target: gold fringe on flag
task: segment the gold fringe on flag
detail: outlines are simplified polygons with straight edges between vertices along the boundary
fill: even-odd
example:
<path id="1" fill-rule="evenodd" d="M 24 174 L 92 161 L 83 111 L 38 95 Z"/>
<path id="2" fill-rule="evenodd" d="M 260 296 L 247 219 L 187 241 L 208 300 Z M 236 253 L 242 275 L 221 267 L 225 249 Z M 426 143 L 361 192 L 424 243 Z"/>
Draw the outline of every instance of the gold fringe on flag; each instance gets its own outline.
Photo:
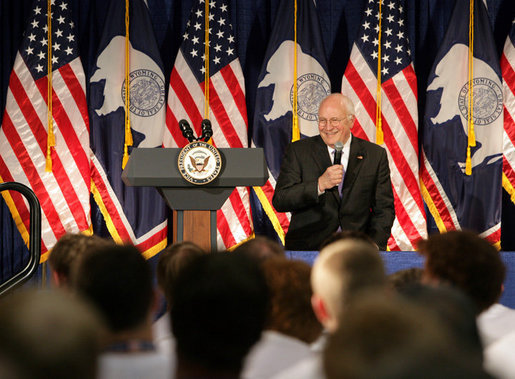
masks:
<path id="1" fill-rule="evenodd" d="M 376 105 L 376 143 L 381 146 L 384 142 L 384 136 L 382 128 L 381 89 L 382 89 L 381 66 L 382 53 L 381 49 L 382 27 L 382 0 L 379 0 L 379 16 L 378 25 L 379 29 L 378 36 L 378 56 L 377 79 L 377 91 L 376 98 L 377 96 Z"/>
<path id="2" fill-rule="evenodd" d="M 53 69 L 52 66 L 52 25 L 51 8 L 52 0 L 47 0 L 47 37 L 48 41 L 47 48 L 47 80 L 48 78 L 47 87 L 47 119 L 48 129 L 47 144 L 46 159 L 45 172 L 52 172 L 52 157 L 51 159 L 52 148 L 55 148 L 55 137 L 53 127 L 52 100 L 53 91 L 52 74 Z"/>
<path id="3" fill-rule="evenodd" d="M 124 169 L 127 163 L 129 156 L 128 148 L 133 145 L 133 139 L 131 131 L 130 120 L 130 41 L 129 28 L 130 24 L 129 15 L 129 0 L 126 0 L 125 3 L 126 6 L 125 11 L 125 26 L 126 30 L 125 41 L 125 89 L 124 93 L 125 113 L 125 131 L 124 150 L 122 162 L 122 169 Z"/>
<path id="4" fill-rule="evenodd" d="M 469 21 L 469 41 L 468 64 L 468 82 L 469 86 L 468 97 L 468 140 L 466 162 L 465 174 L 470 176 L 472 174 L 471 151 L 471 147 L 476 146 L 473 115 L 474 117 L 473 107 L 474 103 L 473 92 L 473 82 L 474 76 L 473 67 L 474 49 L 473 51 L 474 41 L 474 0 L 470 0 Z"/>
<path id="5" fill-rule="evenodd" d="M 294 62 L 293 87 L 293 98 L 292 111 L 293 115 L 292 122 L 292 143 L 300 139 L 300 132 L 298 118 L 298 104 L 297 102 L 298 94 L 297 77 L 298 73 L 297 46 L 297 0 L 294 0 L 294 50 L 293 54 Z"/>

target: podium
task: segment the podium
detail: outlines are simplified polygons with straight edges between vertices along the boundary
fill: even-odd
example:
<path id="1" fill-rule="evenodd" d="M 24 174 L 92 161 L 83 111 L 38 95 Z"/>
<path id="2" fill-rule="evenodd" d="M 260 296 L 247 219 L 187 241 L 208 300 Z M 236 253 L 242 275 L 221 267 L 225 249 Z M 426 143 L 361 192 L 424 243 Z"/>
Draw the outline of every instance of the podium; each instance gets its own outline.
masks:
<path id="1" fill-rule="evenodd" d="M 224 148 L 218 149 L 221 156 L 222 168 L 218 177 L 211 182 L 203 185 L 196 185 L 188 182 L 180 175 L 178 163 L 180 148 L 134 148 L 122 174 L 122 179 L 127 186 L 148 186 L 155 187 L 173 211 L 173 243 L 185 240 L 192 241 L 208 251 L 217 251 L 217 224 L 216 211 L 221 208 L 236 186 L 261 186 L 265 184 L 268 178 L 268 172 L 262 148 Z"/>

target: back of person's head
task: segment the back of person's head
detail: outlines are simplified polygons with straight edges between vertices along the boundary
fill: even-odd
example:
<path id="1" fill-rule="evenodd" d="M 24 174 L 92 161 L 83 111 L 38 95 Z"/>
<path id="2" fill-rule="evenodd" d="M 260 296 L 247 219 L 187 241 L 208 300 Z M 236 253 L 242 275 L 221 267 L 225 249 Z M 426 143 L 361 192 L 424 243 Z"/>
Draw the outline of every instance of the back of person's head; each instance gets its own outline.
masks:
<path id="1" fill-rule="evenodd" d="M 386 281 L 383 261 L 376 247 L 367 242 L 353 239 L 347 239 L 332 243 L 322 249 L 313 266 L 311 277 L 311 283 L 313 291 L 313 307 L 320 321 L 329 329 L 333 329 L 344 306 L 362 291 L 374 288 L 384 288 Z M 326 316 L 320 315 L 320 305 L 325 308 L 323 313 L 327 313 L 327 323 L 323 320 Z"/>
<path id="2" fill-rule="evenodd" d="M 482 370 L 480 362 L 475 362 L 456 348 L 453 339 L 442 326 L 433 314 L 418 306 L 395 297 L 387 298 L 378 293 L 369 293 L 356 300 L 343 313 L 338 329 L 329 336 L 323 359 L 324 370 L 328 379 L 339 378 L 367 379 L 432 378 L 442 377 L 455 378 L 480 378 L 487 377 Z"/>
<path id="3" fill-rule="evenodd" d="M 378 250 L 378 246 L 370 236 L 365 233 L 361 231 L 355 230 L 344 230 L 335 232 L 322 242 L 320 249 L 321 250 L 328 245 L 338 241 L 347 240 L 349 239 L 362 241 L 370 244 Z"/>
<path id="4" fill-rule="evenodd" d="M 197 257 L 208 253 L 193 242 L 186 241 L 184 242 L 180 242 L 170 245 L 161 252 L 157 263 L 156 272 L 157 282 L 169 302 L 171 301 L 169 294 L 172 287 L 178 274 L 183 268 Z"/>
<path id="5" fill-rule="evenodd" d="M 446 285 L 432 286 L 419 284 L 406 287 L 399 292 L 402 297 L 408 301 L 417 305 L 434 314 L 441 323 L 450 333 L 460 350 L 466 351 L 473 355 L 475 360 L 482 361 L 483 357 L 483 348 L 476 321 L 476 309 L 471 299 L 458 289 Z"/>
<path id="6" fill-rule="evenodd" d="M 56 285 L 60 287 L 64 287 L 69 286 L 70 275 L 72 266 L 78 257 L 84 253 L 91 250 L 101 248 L 113 243 L 95 235 L 90 236 L 83 234 L 79 234 L 67 233 L 59 239 L 51 251 L 48 260 L 49 265 L 53 273 L 53 278 Z"/>
<path id="7" fill-rule="evenodd" d="M 311 298 L 312 292 L 310 284 L 310 279 L 311 267 L 306 263 L 302 261 L 291 260 L 283 258 L 272 258 L 265 261 L 262 265 L 269 290 L 270 296 L 269 309 L 265 328 L 269 330 L 273 330 L 298 339 L 307 343 L 311 343 L 317 339 L 322 331 L 322 327 L 315 315 L 311 306 Z"/>
<path id="8" fill-rule="evenodd" d="M 265 321 L 268 296 L 266 283 L 261 269 L 253 259 L 243 254 L 225 253 L 213 253 L 198 257 L 179 273 L 172 291 L 173 300 L 170 311 L 172 330 L 176 340 L 176 348 L 179 364 L 178 369 L 187 368 L 211 373 L 220 372 L 236 374 L 240 372 L 244 358 L 252 346 L 259 340 Z"/>
<path id="9" fill-rule="evenodd" d="M 0 299 L 0 377 L 6 379 L 29 379 L 36 378 L 49 379 L 82 378 L 87 379 L 96 377 L 96 365 L 102 337 L 102 323 L 92 307 L 79 299 L 59 290 L 46 291 L 36 290 L 21 290 Z"/>
<path id="10" fill-rule="evenodd" d="M 284 248 L 278 243 L 267 237 L 263 236 L 257 236 L 243 243 L 232 252 L 237 253 L 246 254 L 258 260 L 263 260 L 274 257 L 284 257 L 285 255 Z"/>
<path id="11" fill-rule="evenodd" d="M 93 251 L 83 255 L 79 260 L 72 275 L 74 289 L 97 307 L 107 324 L 111 332 L 116 333 L 131 330 L 144 324 L 153 305 L 153 295 L 152 276 L 150 267 L 136 247 L 128 245 L 123 246 L 117 245 Z"/>
<path id="12" fill-rule="evenodd" d="M 423 269 L 416 267 L 410 267 L 412 268 L 402 269 L 397 271 L 387 276 L 387 281 L 391 288 L 398 292 L 401 292 L 412 287 L 416 287 L 420 285 L 422 279 Z"/>
<path id="13" fill-rule="evenodd" d="M 424 280 L 429 282 L 434 281 L 446 283 L 457 287 L 473 299 L 479 313 L 488 308 L 498 300 L 501 294 L 505 273 L 505 267 L 498 251 L 493 246 L 473 232 L 467 231 L 452 231 L 447 233 L 431 235 L 427 240 L 419 241 L 418 250 L 425 257 Z"/>

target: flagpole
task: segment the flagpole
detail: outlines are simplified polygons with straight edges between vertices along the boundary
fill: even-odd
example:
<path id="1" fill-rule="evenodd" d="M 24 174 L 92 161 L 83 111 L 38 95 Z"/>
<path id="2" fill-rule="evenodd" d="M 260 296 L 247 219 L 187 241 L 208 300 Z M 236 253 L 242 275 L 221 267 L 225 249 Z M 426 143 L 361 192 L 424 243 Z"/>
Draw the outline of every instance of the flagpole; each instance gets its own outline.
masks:
<path id="1" fill-rule="evenodd" d="M 124 150 L 122 162 L 122 169 L 124 169 L 127 163 L 129 156 L 128 147 L 133 145 L 133 140 L 131 131 L 130 120 L 130 37 L 129 33 L 130 29 L 129 8 L 129 0 L 125 0 L 125 27 L 126 31 L 125 36 L 125 89 L 124 93 L 125 111 L 125 135 Z"/>
<path id="2" fill-rule="evenodd" d="M 382 127 L 382 119 L 381 112 L 382 114 L 381 93 L 382 87 L 381 68 L 382 50 L 381 46 L 382 30 L 382 0 L 379 0 L 379 4 L 378 37 L 378 56 L 377 79 L 377 83 L 376 116 L 376 143 L 381 146 L 384 142 L 384 137 Z"/>
<path id="3" fill-rule="evenodd" d="M 298 95 L 297 76 L 298 72 L 297 49 L 297 0 L 294 0 L 294 52 L 293 56 L 294 60 L 293 87 L 293 98 L 292 111 L 293 115 L 292 122 L 292 143 L 300 139 L 300 132 L 298 122 L 298 106 L 297 99 Z"/>
<path id="4" fill-rule="evenodd" d="M 470 0 L 469 19 L 469 42 L 468 65 L 468 82 L 469 86 L 468 97 L 468 141 L 465 174 L 469 176 L 472 174 L 471 153 L 471 147 L 476 146 L 473 115 L 473 84 L 474 74 L 473 70 L 474 46 L 474 0 Z"/>
<path id="5" fill-rule="evenodd" d="M 52 99 L 53 90 L 52 69 L 52 31 L 51 8 L 52 0 L 47 0 L 47 73 L 47 120 L 48 126 L 47 149 L 45 172 L 52 172 L 52 164 L 51 151 L 55 146 L 55 137 L 53 129 Z"/>

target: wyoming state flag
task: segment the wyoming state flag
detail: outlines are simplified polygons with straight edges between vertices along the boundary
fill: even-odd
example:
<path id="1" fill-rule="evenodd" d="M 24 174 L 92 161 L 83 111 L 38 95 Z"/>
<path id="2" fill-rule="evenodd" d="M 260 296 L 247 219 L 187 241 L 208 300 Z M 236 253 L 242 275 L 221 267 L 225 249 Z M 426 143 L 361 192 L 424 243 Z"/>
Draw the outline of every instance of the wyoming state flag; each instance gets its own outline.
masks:
<path id="1" fill-rule="evenodd" d="M 143 147 L 148 148 L 161 147 L 165 123 L 165 82 L 160 55 L 151 25 L 147 7 L 143 0 L 130 0 L 128 16 L 129 29 L 127 34 L 125 0 L 112 0 L 108 12 L 106 25 L 100 44 L 95 67 L 90 78 L 90 120 L 91 146 L 93 151 L 92 190 L 95 200 L 101 211 L 110 233 L 116 242 L 131 242 L 148 258 L 154 255 L 166 246 L 167 224 L 167 210 L 164 202 L 154 187 L 128 187 L 121 180 L 124 159 L 130 154 L 132 147 Z M 126 103 L 128 107 L 129 128 L 126 119 Z M 128 94 L 126 90 L 127 84 L 129 88 Z"/>
<path id="2" fill-rule="evenodd" d="M 499 63 L 486 8 L 482 0 L 457 0 L 444 40 L 428 80 L 424 125 L 422 174 L 424 198 L 441 232 L 457 229 L 471 229 L 494 244 L 500 245 L 502 160 L 503 138 L 503 93 Z M 468 12 L 473 8 L 473 13 Z"/>

